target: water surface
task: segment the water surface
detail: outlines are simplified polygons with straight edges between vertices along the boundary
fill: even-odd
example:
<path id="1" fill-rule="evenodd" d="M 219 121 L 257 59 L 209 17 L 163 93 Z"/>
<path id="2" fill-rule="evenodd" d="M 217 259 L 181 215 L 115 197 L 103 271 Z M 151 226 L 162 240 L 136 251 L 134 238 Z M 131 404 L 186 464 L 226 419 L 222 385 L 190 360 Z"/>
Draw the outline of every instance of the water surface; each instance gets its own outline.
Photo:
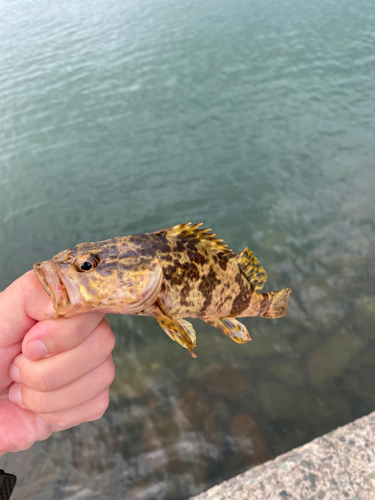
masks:
<path id="1" fill-rule="evenodd" d="M 372 1 L 285 1 L 167 0 L 60 2 L 18 0 L 0 4 L 0 290 L 30 268 L 33 264 L 77 243 L 154 230 L 188 221 L 205 223 L 236 252 L 249 245 L 269 273 L 265 291 L 291 286 L 293 291 L 287 316 L 280 320 L 244 319 L 254 341 L 240 346 L 201 321 L 194 321 L 198 339 L 196 361 L 167 337 L 152 318 L 110 317 L 117 340 L 115 351 L 116 373 L 109 409 L 102 419 L 56 435 L 24 452 L 3 458 L 0 466 L 19 476 L 13 499 L 108 499 L 175 500 L 185 498 L 375 409 L 373 385 L 375 348 L 373 326 L 375 317 L 374 256 L 375 167 L 374 14 Z"/>

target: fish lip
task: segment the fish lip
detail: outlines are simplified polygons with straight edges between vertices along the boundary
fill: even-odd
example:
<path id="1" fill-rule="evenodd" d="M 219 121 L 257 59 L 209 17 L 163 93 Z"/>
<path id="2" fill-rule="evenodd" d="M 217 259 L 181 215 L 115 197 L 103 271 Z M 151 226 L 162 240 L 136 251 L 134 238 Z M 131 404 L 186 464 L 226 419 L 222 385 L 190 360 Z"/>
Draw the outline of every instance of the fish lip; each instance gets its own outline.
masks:
<path id="1" fill-rule="evenodd" d="M 55 292 L 56 284 L 56 277 L 58 277 L 55 266 L 49 261 L 41 261 L 34 264 L 33 268 L 34 272 L 41 283 L 43 287 L 50 297 L 53 298 Z"/>
<path id="2" fill-rule="evenodd" d="M 39 262 L 38 262 L 33 265 L 33 269 L 34 273 L 42 285 L 44 289 L 48 294 L 51 298 L 52 296 L 52 291 L 50 286 L 47 281 L 45 274 L 44 274 L 42 266 L 45 262 L 41 261 Z"/>
<path id="3" fill-rule="evenodd" d="M 70 303 L 68 295 L 64 285 L 61 280 L 56 267 L 51 261 L 40 261 L 33 265 L 33 271 L 47 293 L 51 298 L 53 302 L 53 306 L 57 314 L 58 315 L 67 309 Z"/>

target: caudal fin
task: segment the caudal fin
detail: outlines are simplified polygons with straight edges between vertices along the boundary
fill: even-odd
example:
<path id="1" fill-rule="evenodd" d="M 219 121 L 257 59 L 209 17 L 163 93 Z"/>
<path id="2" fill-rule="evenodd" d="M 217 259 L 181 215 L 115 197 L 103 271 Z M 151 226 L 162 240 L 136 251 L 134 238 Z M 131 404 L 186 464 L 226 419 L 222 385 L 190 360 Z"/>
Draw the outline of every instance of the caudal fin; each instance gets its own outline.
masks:
<path id="1" fill-rule="evenodd" d="M 291 291 L 290 287 L 282 290 L 274 292 L 268 292 L 269 298 L 269 307 L 266 312 L 261 317 L 270 318 L 278 318 L 283 317 L 286 313 L 289 298 Z"/>

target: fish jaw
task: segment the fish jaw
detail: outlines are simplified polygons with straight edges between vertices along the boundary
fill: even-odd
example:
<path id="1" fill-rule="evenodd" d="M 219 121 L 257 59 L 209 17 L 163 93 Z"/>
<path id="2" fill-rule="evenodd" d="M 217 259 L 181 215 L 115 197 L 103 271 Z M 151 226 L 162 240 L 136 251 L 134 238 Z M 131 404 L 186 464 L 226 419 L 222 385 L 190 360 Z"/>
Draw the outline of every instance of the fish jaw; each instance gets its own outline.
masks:
<path id="1" fill-rule="evenodd" d="M 56 312 L 55 317 L 58 317 L 65 314 L 63 312 L 68 310 L 71 303 L 66 289 L 60 278 L 55 265 L 50 261 L 42 261 L 35 264 L 34 263 L 33 270 L 37 278 L 38 278 L 44 289 L 51 298 L 53 302 L 53 306 Z"/>

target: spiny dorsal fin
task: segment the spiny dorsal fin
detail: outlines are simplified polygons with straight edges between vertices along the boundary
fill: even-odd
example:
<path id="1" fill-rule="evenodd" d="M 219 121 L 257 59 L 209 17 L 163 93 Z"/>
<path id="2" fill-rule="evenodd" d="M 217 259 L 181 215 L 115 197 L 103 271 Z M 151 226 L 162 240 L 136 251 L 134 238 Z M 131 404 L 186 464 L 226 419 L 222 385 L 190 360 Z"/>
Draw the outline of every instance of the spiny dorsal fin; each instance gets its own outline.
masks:
<path id="1" fill-rule="evenodd" d="M 212 230 L 210 229 L 198 229 L 203 223 L 193 224 L 189 223 L 184 224 L 180 224 L 172 227 L 159 230 L 155 234 L 165 235 L 170 238 L 185 240 L 188 240 L 195 243 L 199 247 L 204 248 L 208 251 L 217 254 L 221 253 L 224 256 L 233 256 L 233 252 L 223 242 L 223 240 L 215 238 L 215 234 L 207 232 Z"/>
<path id="2" fill-rule="evenodd" d="M 262 289 L 267 279 L 267 275 L 264 269 L 257 258 L 254 255 L 247 247 L 242 252 L 236 255 L 231 259 L 231 263 L 237 266 L 240 270 L 246 277 L 255 290 L 258 290 Z"/>

